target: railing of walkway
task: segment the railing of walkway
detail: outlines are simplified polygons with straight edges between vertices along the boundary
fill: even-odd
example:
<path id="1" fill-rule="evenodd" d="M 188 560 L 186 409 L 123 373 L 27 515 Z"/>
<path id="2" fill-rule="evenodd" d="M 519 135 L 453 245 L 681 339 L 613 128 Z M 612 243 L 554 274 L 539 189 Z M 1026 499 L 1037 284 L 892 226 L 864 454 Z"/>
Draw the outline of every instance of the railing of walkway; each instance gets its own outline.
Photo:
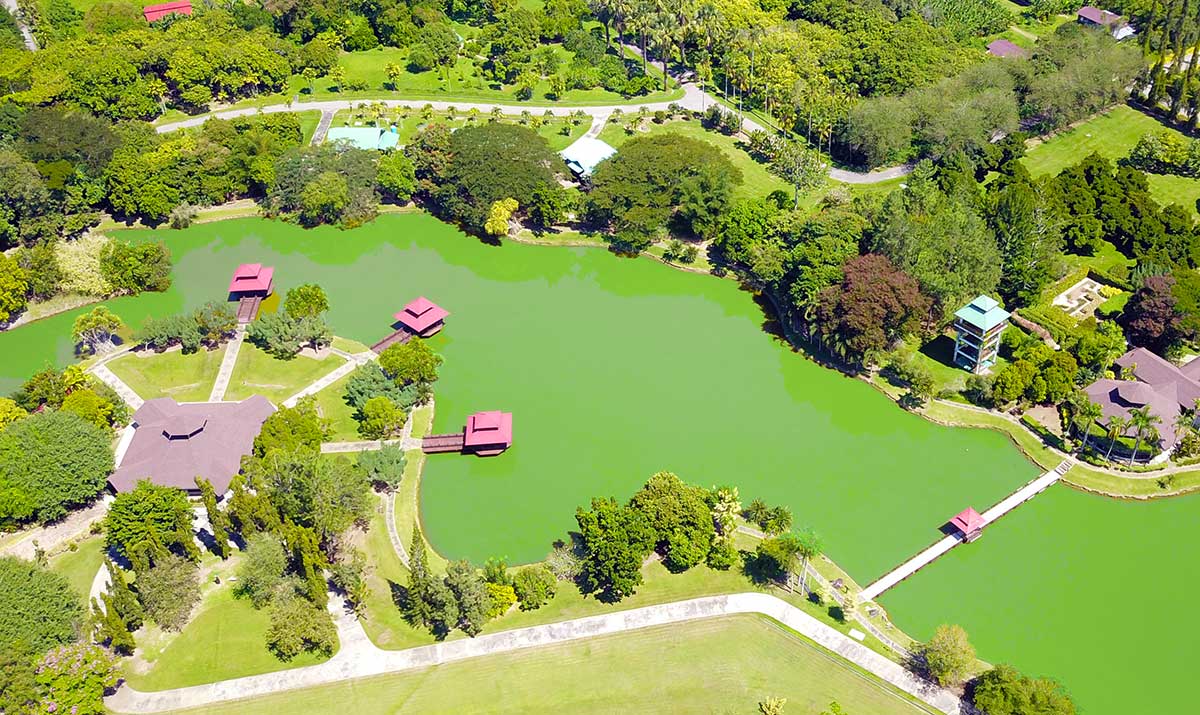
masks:
<path id="1" fill-rule="evenodd" d="M 854 618 L 857 624 L 865 628 L 868 632 L 896 654 L 906 659 L 911 655 L 910 651 L 888 636 L 880 629 L 870 622 L 865 614 L 856 612 Z M 839 606 L 843 605 L 847 596 L 834 587 L 828 580 L 814 569 L 811 564 L 805 564 L 804 571 L 806 578 L 806 584 L 814 582 L 818 583 L 826 593 L 830 594 Z M 790 591 L 799 592 L 803 596 L 807 597 L 811 590 L 807 588 L 801 589 L 801 580 L 798 574 L 789 572 L 788 579 L 785 585 Z"/>

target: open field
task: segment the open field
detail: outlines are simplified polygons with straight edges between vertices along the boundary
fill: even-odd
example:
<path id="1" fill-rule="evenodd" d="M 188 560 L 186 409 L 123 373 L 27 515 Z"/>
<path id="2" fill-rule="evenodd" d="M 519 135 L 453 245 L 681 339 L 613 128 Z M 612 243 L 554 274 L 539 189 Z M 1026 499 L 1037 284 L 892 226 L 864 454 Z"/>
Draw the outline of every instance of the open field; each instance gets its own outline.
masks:
<path id="1" fill-rule="evenodd" d="M 339 367 L 345 361 L 340 357 L 330 354 L 321 359 L 299 355 L 289 360 L 278 359 L 246 341 L 241 348 L 225 398 L 228 401 L 238 401 L 256 394 L 261 394 L 277 405 L 324 375 Z"/>
<path id="2" fill-rule="evenodd" d="M 849 714 L 906 715 L 928 711 L 771 620 L 754 616 L 737 616 L 662 627 L 519 652 L 502 657 L 474 659 L 423 670 L 296 692 L 189 713 L 254 715 L 280 713 L 295 715 L 340 712 L 368 715 L 400 713 L 643 713 L 657 712 L 754 713 L 759 702 L 769 697 L 787 698 L 787 712 L 815 715 L 836 699 Z"/>
<path id="3" fill-rule="evenodd" d="M 195 353 L 187 354 L 177 350 L 158 354 L 150 353 L 141 355 L 131 354 L 115 359 L 107 364 L 110 370 L 125 382 L 143 399 L 170 397 L 180 402 L 207 401 L 226 349 L 222 347 L 211 351 L 202 348 Z"/>

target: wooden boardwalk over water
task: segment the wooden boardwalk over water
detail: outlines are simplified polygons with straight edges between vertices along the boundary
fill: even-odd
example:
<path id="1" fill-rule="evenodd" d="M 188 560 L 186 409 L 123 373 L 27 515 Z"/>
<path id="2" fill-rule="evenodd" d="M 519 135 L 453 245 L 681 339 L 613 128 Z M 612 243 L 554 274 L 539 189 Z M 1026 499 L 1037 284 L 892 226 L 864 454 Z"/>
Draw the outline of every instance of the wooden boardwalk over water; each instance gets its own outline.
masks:
<path id="1" fill-rule="evenodd" d="M 956 533 L 944 537 L 863 589 L 860 595 L 861 600 L 871 600 L 904 580 L 964 541 L 964 534 Z M 1072 466 L 1072 460 L 1064 460 L 1056 468 L 1041 475 L 1006 497 L 983 513 L 984 528 L 1025 502 L 1031 499 L 1059 480 Z"/>
<path id="2" fill-rule="evenodd" d="M 465 437 L 463 433 L 458 433 L 431 435 L 422 439 L 422 451 L 428 454 L 452 452 L 460 452 L 464 449 L 465 443 Z"/>
<path id="3" fill-rule="evenodd" d="M 253 321 L 257 316 L 263 300 L 262 296 L 243 296 L 239 301 L 237 312 L 237 321 L 239 325 L 247 324 Z"/>
<path id="4" fill-rule="evenodd" d="M 377 354 L 394 344 L 408 342 L 415 334 L 405 326 L 398 329 L 369 348 Z"/>

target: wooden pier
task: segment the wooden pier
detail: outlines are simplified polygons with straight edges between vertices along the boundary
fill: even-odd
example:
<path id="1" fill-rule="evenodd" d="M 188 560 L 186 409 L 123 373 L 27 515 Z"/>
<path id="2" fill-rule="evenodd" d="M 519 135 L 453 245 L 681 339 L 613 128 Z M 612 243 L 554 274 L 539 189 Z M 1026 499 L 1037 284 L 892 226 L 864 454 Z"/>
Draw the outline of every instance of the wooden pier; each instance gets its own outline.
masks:
<path id="1" fill-rule="evenodd" d="M 903 563 L 863 589 L 859 597 L 864 601 L 873 599 L 915 573 L 967 539 L 963 533 L 954 533 L 941 539 Z M 983 526 L 990 524 L 1043 491 L 1062 477 L 1074 463 L 1070 460 L 1065 460 L 1054 469 L 1043 474 L 1025 485 L 997 503 L 982 514 Z"/>
<path id="2" fill-rule="evenodd" d="M 256 319 L 262 303 L 263 297 L 259 295 L 249 295 L 240 297 L 237 312 L 237 324 L 244 325 L 249 323 Z"/>
<path id="3" fill-rule="evenodd" d="M 455 452 L 462 452 L 465 445 L 465 436 L 463 432 L 449 434 L 431 435 L 423 438 L 422 443 L 422 451 L 427 454 Z"/>
<path id="4" fill-rule="evenodd" d="M 414 337 L 414 333 L 406 327 L 403 326 L 398 329 L 370 347 L 371 350 L 377 354 L 381 353 L 387 348 L 394 344 L 401 343 L 406 343 Z"/>

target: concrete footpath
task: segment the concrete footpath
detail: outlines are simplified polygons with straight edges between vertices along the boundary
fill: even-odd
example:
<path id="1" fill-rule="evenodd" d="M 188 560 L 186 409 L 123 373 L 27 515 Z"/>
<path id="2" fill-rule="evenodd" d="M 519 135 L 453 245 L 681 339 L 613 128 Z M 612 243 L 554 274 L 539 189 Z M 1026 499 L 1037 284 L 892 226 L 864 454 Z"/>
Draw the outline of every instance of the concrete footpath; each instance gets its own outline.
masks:
<path id="1" fill-rule="evenodd" d="M 109 710 L 120 713 L 150 713 L 167 712 L 347 681 L 353 679 L 414 670 L 464 660 L 699 619 L 740 614 L 760 614 L 776 620 L 947 715 L 967 715 L 972 709 L 951 692 L 918 678 L 898 664 L 882 656 L 774 596 L 757 592 L 700 598 L 490 634 L 399 651 L 380 650 L 367 639 L 358 622 L 340 613 L 337 619 L 341 648 L 333 658 L 319 665 L 159 692 L 141 692 L 125 686 L 105 701 Z"/>

